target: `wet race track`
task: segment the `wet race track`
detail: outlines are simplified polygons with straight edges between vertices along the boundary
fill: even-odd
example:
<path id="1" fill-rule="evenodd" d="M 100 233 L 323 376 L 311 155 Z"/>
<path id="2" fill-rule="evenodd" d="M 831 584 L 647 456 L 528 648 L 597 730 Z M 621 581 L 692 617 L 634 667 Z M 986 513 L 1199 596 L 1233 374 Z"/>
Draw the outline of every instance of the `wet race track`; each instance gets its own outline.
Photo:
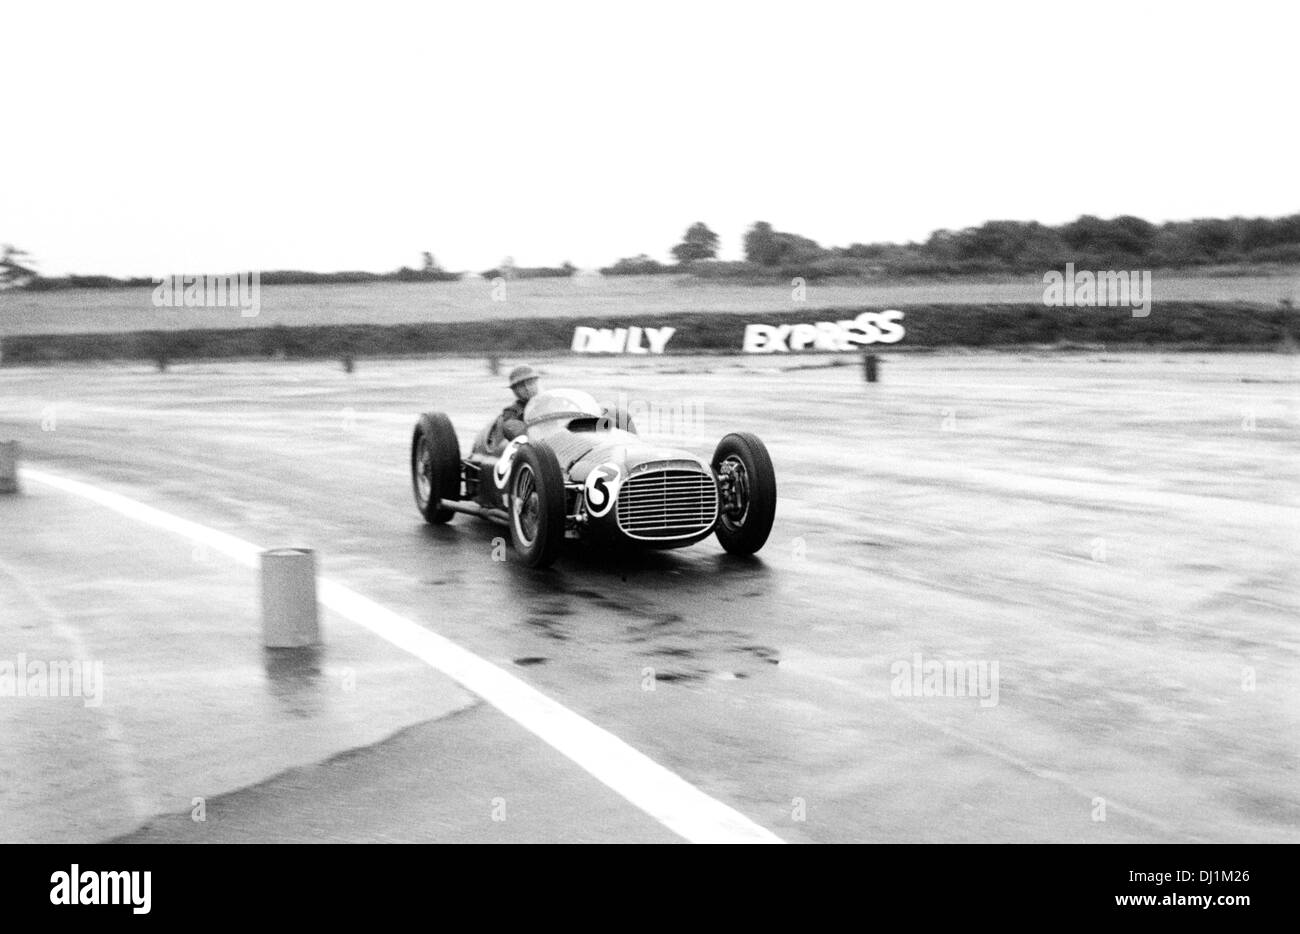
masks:
<path id="1" fill-rule="evenodd" d="M 508 672 L 785 841 L 1300 841 L 1300 640 L 1297 636 L 1296 357 L 1283 355 L 893 354 L 870 387 L 858 367 L 815 358 L 536 361 L 549 388 L 568 386 L 661 407 L 640 421 L 643 434 L 706 456 L 728 430 L 753 430 L 769 445 L 781 495 L 771 539 L 755 560 L 729 557 L 712 538 L 688 549 L 623 558 L 572 546 L 550 571 L 530 571 L 512 558 L 504 529 L 464 515 L 443 528 L 424 525 L 412 502 L 407 461 L 412 423 L 421 410 L 447 410 L 463 446 L 510 398 L 480 360 L 364 361 L 349 376 L 335 364 L 282 362 L 0 370 L 0 439 L 18 439 L 32 472 L 83 482 L 262 546 L 316 548 L 321 574 Z M 313 653 L 273 653 L 260 648 L 256 573 L 221 554 L 33 477 L 21 496 L 0 498 L 0 658 L 102 659 L 102 705 L 75 698 L 0 697 L 0 734 L 8 748 L 0 798 L 5 840 L 679 840 L 683 837 L 519 723 L 422 661 L 329 609 L 321 610 L 325 646 Z M 978 673 L 965 691 L 923 689 L 927 661 Z"/>

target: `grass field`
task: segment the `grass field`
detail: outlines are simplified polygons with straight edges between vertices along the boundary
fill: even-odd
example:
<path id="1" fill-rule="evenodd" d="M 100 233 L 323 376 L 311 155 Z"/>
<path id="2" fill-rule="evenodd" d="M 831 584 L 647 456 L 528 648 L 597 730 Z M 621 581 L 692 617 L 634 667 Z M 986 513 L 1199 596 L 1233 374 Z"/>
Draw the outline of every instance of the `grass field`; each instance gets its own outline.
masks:
<path id="1" fill-rule="evenodd" d="M 627 277 L 519 280 L 506 283 L 504 301 L 494 299 L 493 283 L 479 279 L 442 283 L 383 283 L 356 285 L 263 286 L 260 311 L 256 317 L 241 317 L 237 310 L 225 308 L 154 308 L 150 289 L 73 290 L 41 293 L 0 292 L 0 337 L 25 334 L 52 334 L 315 325 L 428 323 L 562 317 L 635 317 L 639 315 L 702 312 L 769 313 L 833 307 L 957 304 L 1022 304 L 1042 302 L 1042 277 L 878 285 L 858 282 L 809 283 L 804 303 L 794 302 L 790 284 L 746 285 L 702 281 L 683 276 Z M 1300 302 L 1300 269 L 1288 275 L 1215 277 L 1154 273 L 1153 290 L 1156 301 L 1245 302 L 1274 306 L 1281 301 Z"/>

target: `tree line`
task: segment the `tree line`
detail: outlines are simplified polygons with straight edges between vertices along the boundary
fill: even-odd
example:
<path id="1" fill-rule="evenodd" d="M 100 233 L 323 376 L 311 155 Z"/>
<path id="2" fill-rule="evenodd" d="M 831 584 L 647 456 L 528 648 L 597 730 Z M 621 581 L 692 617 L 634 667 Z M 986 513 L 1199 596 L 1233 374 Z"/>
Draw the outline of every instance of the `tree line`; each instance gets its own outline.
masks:
<path id="1" fill-rule="evenodd" d="M 1020 221 L 992 221 L 962 230 L 937 229 L 923 242 L 854 243 L 843 247 L 824 247 L 808 237 L 774 229 L 770 223 L 757 221 L 743 234 L 743 262 L 717 262 L 718 238 L 704 223 L 693 224 L 672 251 L 676 264 L 661 263 L 644 254 L 627 258 L 601 270 L 607 275 L 688 272 L 705 277 L 751 276 L 854 277 L 925 276 L 1040 272 L 1074 263 L 1076 268 L 1105 269 L 1182 268 L 1300 263 L 1300 218 L 1300 214 L 1276 218 L 1213 218 L 1155 224 L 1132 215 L 1106 219 L 1090 215 L 1056 226 Z"/>
<path id="2" fill-rule="evenodd" d="M 1078 269 L 1187 269 L 1199 267 L 1300 264 L 1300 214 L 1274 218 L 1208 218 L 1155 224 L 1131 215 L 1104 219 L 1089 214 L 1055 227 L 1035 222 L 998 220 L 959 230 L 937 229 L 923 242 L 854 243 L 841 247 L 824 247 L 808 237 L 774 229 L 770 222 L 756 221 L 742 236 L 743 261 L 719 261 L 720 237 L 703 222 L 692 223 L 670 251 L 675 262 L 664 263 L 646 254 L 624 258 L 600 270 L 604 275 L 689 274 L 701 278 L 880 278 L 1039 273 L 1073 263 Z M 7 245 L 0 254 L 0 286 L 37 290 L 149 286 L 152 279 L 87 276 L 41 277 L 28 254 Z M 419 268 L 402 267 L 390 273 L 273 271 L 261 272 L 262 284 L 293 284 L 455 281 L 463 274 L 444 270 L 427 251 Z M 558 267 L 517 267 L 509 257 L 497 267 L 480 273 L 485 279 L 567 277 L 580 271 L 568 261 Z"/>

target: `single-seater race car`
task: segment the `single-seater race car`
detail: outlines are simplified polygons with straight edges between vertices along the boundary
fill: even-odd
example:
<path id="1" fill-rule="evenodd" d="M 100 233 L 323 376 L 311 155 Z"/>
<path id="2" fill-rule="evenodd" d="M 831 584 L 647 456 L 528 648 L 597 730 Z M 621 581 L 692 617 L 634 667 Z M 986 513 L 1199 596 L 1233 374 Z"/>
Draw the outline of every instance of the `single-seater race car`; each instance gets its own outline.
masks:
<path id="1" fill-rule="evenodd" d="M 421 515 L 431 524 L 447 523 L 458 513 L 480 516 L 508 527 L 515 550 L 529 567 L 547 567 L 556 559 L 566 539 L 588 539 L 608 544 L 660 549 L 688 546 L 714 533 L 727 553 L 749 556 L 759 551 L 769 536 L 775 514 L 776 484 L 772 462 L 764 443 L 751 433 L 739 432 L 723 436 L 709 461 L 689 452 L 654 444 L 640 437 L 624 411 L 603 408 L 590 394 L 575 389 L 546 390 L 529 400 L 524 412 L 525 433 L 508 439 L 510 427 L 500 416 L 481 429 L 468 456 L 463 456 L 451 420 L 442 412 L 423 413 L 413 431 L 410 464 L 415 500 Z"/>

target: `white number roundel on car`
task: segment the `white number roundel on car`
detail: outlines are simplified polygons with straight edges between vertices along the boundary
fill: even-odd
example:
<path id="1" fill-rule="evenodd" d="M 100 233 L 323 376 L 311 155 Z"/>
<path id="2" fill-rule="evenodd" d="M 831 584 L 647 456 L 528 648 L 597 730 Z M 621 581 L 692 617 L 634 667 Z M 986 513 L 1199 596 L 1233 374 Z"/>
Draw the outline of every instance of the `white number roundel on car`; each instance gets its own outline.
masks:
<path id="1" fill-rule="evenodd" d="M 509 480 L 513 459 L 520 446 L 527 443 L 527 437 L 522 435 L 510 441 L 498 459 L 494 467 L 493 474 L 494 483 L 498 489 L 505 489 Z"/>
<path id="2" fill-rule="evenodd" d="M 617 464 L 607 463 L 595 468 L 589 473 L 584 484 L 586 504 L 589 514 L 596 517 L 604 516 L 610 511 L 616 499 L 621 476 L 621 469 Z"/>

